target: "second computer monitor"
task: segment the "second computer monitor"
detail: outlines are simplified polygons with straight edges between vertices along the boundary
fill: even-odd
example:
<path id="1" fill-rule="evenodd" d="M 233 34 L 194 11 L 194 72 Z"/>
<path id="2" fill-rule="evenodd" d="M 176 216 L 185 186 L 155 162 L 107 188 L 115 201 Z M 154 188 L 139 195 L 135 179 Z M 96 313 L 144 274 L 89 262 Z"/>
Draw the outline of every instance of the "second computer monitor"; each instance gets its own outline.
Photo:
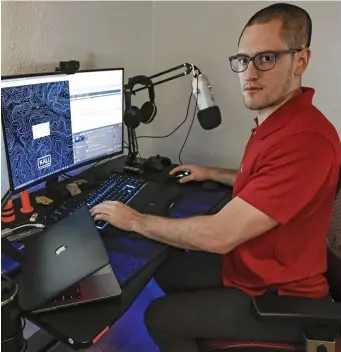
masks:
<path id="1" fill-rule="evenodd" d="M 13 191 L 18 192 L 28 188 L 50 177 L 98 160 L 123 153 L 123 95 L 124 73 L 123 69 L 106 69 L 108 70 L 82 71 L 72 75 L 58 74 L 53 74 L 7 77 L 2 77 L 1 85 L 2 119 L 6 150 L 8 155 L 10 179 Z"/>

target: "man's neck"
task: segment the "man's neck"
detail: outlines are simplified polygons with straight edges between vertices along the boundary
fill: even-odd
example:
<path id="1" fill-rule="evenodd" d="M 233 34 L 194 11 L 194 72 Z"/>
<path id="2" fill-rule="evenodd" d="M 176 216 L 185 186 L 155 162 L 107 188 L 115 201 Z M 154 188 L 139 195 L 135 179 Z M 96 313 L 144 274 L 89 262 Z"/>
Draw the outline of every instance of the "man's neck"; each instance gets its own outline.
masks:
<path id="1" fill-rule="evenodd" d="M 301 94 L 302 90 L 301 87 L 299 88 L 289 92 L 281 101 L 280 103 L 274 106 L 269 107 L 258 111 L 257 120 L 258 118 L 258 123 L 259 125 L 265 121 L 268 117 L 282 106 L 295 97 L 300 94 Z"/>

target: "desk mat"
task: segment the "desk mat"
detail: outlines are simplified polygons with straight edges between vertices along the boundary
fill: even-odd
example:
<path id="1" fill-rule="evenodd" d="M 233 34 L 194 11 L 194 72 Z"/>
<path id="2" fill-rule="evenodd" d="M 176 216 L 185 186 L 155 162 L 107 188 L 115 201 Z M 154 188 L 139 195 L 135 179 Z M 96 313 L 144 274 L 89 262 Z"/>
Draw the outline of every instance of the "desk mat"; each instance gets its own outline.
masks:
<path id="1" fill-rule="evenodd" d="M 106 234 L 104 231 L 103 237 L 110 259 L 113 270 L 120 284 L 124 284 L 147 264 L 162 253 L 169 247 L 158 242 L 153 241 L 136 234 L 131 235 L 120 232 L 120 235 Z M 220 204 L 225 204 L 229 201 L 230 197 L 225 187 L 214 191 L 200 190 L 196 187 L 186 187 L 186 193 L 177 198 L 170 210 L 167 216 L 171 218 L 183 218 L 210 213 Z M 20 267 L 18 263 L 2 254 L 1 259 L 1 269 L 3 274 L 9 274 Z M 11 243 L 17 248 L 23 249 L 23 243 Z"/>

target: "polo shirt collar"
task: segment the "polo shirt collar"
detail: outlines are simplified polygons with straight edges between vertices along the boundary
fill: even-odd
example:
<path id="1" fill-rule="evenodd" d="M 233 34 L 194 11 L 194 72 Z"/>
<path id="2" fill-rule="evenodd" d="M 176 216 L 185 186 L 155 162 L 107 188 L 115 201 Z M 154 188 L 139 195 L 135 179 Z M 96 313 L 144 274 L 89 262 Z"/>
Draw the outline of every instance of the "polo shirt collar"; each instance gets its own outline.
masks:
<path id="1" fill-rule="evenodd" d="M 257 117 L 254 119 L 257 126 L 251 130 L 253 131 L 257 130 L 257 135 L 262 139 L 264 139 L 273 133 L 284 127 L 290 120 L 295 112 L 296 112 L 312 105 L 312 101 L 315 91 L 313 88 L 306 87 L 302 87 L 302 93 L 290 100 L 279 108 L 266 118 L 260 126 L 258 124 L 258 119 Z"/>

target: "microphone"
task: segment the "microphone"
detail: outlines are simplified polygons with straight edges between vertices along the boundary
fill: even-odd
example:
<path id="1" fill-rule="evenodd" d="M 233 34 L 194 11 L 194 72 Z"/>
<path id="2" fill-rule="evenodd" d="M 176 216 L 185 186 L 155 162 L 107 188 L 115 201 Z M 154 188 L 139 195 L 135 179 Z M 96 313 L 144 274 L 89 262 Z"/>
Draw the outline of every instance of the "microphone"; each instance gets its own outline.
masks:
<path id="1" fill-rule="evenodd" d="M 217 127 L 221 124 L 221 113 L 219 107 L 215 103 L 212 91 L 212 87 L 207 77 L 200 72 L 195 75 L 192 80 L 192 90 L 197 102 L 197 104 L 199 111 L 197 116 L 200 124 L 203 129 L 208 130 L 213 129 Z"/>

